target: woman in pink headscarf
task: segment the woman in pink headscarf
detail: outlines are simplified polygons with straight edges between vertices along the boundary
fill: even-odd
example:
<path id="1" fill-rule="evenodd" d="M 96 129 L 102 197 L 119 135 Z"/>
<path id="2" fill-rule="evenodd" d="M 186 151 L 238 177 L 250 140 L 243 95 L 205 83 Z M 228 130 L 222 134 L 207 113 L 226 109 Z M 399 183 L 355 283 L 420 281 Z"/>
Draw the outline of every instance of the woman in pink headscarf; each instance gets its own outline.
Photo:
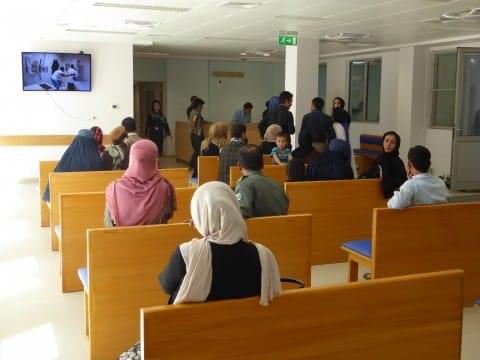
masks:
<path id="1" fill-rule="evenodd" d="M 169 181 L 158 174 L 157 161 L 158 150 L 156 144 L 149 140 L 144 139 L 136 142 L 132 145 L 130 152 L 130 161 L 129 166 L 122 177 L 109 184 L 106 190 L 105 226 L 109 227 L 118 226 L 124 226 L 145 225 L 166 223 L 172 216 L 176 208 L 175 190 Z"/>

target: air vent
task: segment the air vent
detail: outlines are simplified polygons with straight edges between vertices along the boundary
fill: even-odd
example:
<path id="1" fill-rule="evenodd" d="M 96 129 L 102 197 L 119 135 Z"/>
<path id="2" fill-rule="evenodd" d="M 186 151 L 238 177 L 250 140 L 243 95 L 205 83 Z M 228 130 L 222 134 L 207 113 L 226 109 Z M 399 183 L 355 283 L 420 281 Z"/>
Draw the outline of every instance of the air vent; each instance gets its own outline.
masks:
<path id="1" fill-rule="evenodd" d="M 354 42 L 368 38 L 371 34 L 355 33 L 340 33 L 336 34 L 330 34 L 324 35 L 324 39 L 329 41 L 338 42 Z"/>
<path id="2" fill-rule="evenodd" d="M 126 20 L 125 23 L 126 26 L 136 28 L 148 28 L 152 29 L 158 25 L 159 24 L 158 22 L 154 22 L 141 20 Z"/>
<path id="3" fill-rule="evenodd" d="M 244 38 L 225 37 L 218 37 L 212 36 L 208 36 L 203 39 L 210 40 L 214 40 L 231 41 L 250 41 L 250 39 Z"/>
<path id="4" fill-rule="evenodd" d="M 262 57 L 270 57 L 270 56 L 278 51 L 277 49 L 255 49 L 251 50 L 248 50 L 244 52 L 241 53 L 242 56 L 248 55 L 252 55 Z"/>
<path id="5" fill-rule="evenodd" d="M 222 3 L 216 6 L 221 7 L 223 7 L 239 9 L 250 9 L 259 6 L 263 5 L 262 4 L 261 2 L 241 2 L 233 1 L 230 1 Z"/>
<path id="6" fill-rule="evenodd" d="M 135 32 L 117 31 L 107 30 L 103 30 L 85 29 L 67 29 L 64 31 L 70 32 L 89 33 L 105 34 L 118 35 L 134 35 L 137 33 Z"/>
<path id="7" fill-rule="evenodd" d="M 96 2 L 92 5 L 95 6 L 113 8 L 131 9 L 144 10 L 158 11 L 173 12 L 180 12 L 182 13 L 191 10 L 190 8 L 173 7 L 159 6 L 151 5 L 147 5 L 128 3 L 114 3 L 100 2 Z"/>
<path id="8" fill-rule="evenodd" d="M 420 23 L 440 24 L 452 22 L 457 21 L 480 21 L 480 8 L 476 8 L 472 9 L 469 9 L 457 12 L 447 13 L 443 14 L 439 17 L 427 19 L 420 21 Z"/>
<path id="9" fill-rule="evenodd" d="M 331 17 L 314 17 L 304 16 L 284 15 L 279 15 L 274 18 L 281 19 L 289 20 L 306 21 L 315 21 L 313 22 L 322 21 L 332 21 L 334 20 L 329 18 Z"/>

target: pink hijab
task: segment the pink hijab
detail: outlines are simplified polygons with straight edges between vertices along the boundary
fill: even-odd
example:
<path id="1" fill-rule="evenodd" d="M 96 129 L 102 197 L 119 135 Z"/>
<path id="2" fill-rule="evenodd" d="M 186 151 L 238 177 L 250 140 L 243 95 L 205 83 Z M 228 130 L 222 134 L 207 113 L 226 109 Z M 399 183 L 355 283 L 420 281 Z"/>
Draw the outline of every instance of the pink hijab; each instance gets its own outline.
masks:
<path id="1" fill-rule="evenodd" d="M 111 213 L 112 219 L 116 226 L 126 226 L 143 225 L 163 223 L 172 217 L 173 213 L 176 209 L 176 201 L 174 188 L 169 181 L 158 174 L 157 163 L 158 148 L 151 140 L 143 139 L 134 143 L 130 150 L 130 156 L 129 167 L 121 178 L 112 182 L 106 189 L 106 198 L 107 206 Z"/>

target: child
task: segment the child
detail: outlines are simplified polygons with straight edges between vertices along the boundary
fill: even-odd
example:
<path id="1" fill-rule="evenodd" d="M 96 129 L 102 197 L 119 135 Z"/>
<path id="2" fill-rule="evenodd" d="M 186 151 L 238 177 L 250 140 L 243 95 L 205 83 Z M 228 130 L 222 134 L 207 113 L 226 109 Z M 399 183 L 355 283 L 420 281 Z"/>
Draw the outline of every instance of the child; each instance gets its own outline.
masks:
<path id="1" fill-rule="evenodd" d="M 279 133 L 276 137 L 276 147 L 273 148 L 271 154 L 273 160 L 272 161 L 273 164 L 280 165 L 288 163 L 288 161 L 292 159 L 291 149 L 287 147 L 289 140 L 289 135 L 284 133 Z"/>
<path id="2" fill-rule="evenodd" d="M 400 209 L 416 205 L 424 205 L 446 203 L 448 202 L 449 194 L 444 182 L 439 178 L 427 173 L 430 167 L 430 161 L 431 155 L 429 150 L 422 146 L 415 146 L 409 150 L 408 155 L 407 170 L 408 180 L 400 187 L 399 191 L 395 191 L 393 196 L 388 202 L 388 208 Z"/>

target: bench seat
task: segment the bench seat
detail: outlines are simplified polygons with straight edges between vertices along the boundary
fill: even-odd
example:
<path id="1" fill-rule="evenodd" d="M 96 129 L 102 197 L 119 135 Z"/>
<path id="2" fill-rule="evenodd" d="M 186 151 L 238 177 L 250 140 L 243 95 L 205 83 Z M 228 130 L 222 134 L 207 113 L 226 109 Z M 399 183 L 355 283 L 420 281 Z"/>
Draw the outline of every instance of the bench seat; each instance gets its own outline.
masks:
<path id="1" fill-rule="evenodd" d="M 371 240 L 355 240 L 347 242 L 346 242 L 342 244 L 342 247 L 348 249 L 348 250 L 356 252 L 366 257 L 371 258 L 372 256 L 372 244 Z"/>

